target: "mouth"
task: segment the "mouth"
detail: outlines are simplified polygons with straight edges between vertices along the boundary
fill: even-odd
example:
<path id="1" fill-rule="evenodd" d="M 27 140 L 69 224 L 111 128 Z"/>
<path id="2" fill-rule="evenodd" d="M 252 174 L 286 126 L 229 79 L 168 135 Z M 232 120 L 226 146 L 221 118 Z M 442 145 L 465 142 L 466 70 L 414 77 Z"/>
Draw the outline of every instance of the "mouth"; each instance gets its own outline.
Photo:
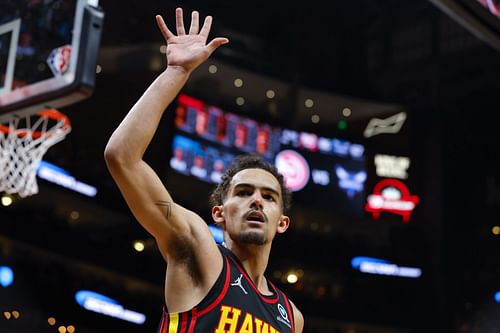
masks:
<path id="1" fill-rule="evenodd" d="M 256 223 L 265 223 L 266 221 L 265 215 L 262 212 L 253 210 L 253 211 L 250 212 L 246 214 L 245 219 L 246 221 Z"/>

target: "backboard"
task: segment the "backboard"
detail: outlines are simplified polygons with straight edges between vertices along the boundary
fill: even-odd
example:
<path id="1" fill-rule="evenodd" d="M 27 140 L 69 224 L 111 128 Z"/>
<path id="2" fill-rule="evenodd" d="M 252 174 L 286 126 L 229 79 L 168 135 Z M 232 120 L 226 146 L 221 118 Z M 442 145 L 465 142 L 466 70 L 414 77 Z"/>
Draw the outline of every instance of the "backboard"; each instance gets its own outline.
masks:
<path id="1" fill-rule="evenodd" d="M 25 0 L 7 0 L 0 3 L 0 123 L 11 114 L 25 114 L 37 112 L 46 107 L 59 108 L 76 102 L 90 96 L 94 87 L 96 65 L 104 14 L 98 7 L 98 0 L 47 0 L 43 1 Z"/>

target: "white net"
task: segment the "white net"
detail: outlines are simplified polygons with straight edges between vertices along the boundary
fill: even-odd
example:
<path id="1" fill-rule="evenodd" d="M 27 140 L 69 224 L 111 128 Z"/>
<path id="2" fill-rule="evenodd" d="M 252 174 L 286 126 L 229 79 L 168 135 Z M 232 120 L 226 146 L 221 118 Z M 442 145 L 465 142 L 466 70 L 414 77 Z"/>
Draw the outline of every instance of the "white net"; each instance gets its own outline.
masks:
<path id="1" fill-rule="evenodd" d="M 67 134 L 71 131 L 70 123 L 68 117 L 54 109 L 50 109 L 39 112 L 34 115 L 28 115 L 20 117 L 16 116 L 10 119 L 8 124 L 0 124 L 0 192 L 12 194 L 17 194 L 22 198 L 38 193 L 38 187 L 36 179 L 36 173 L 43 156 L 50 147 L 64 139 Z"/>

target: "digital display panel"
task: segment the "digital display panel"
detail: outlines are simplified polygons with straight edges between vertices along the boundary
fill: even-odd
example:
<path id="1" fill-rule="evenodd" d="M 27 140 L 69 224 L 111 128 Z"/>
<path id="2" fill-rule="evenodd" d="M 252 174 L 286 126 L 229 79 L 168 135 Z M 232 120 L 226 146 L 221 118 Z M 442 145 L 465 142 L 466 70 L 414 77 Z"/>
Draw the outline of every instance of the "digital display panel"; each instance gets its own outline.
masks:
<path id="1" fill-rule="evenodd" d="M 236 155 L 247 153 L 257 153 L 276 166 L 280 172 L 284 175 L 287 187 L 294 192 L 294 199 L 302 204 L 330 208 L 334 205 L 337 213 L 355 214 L 362 215 L 365 196 L 364 184 L 367 176 L 365 164 L 365 149 L 363 145 L 338 138 L 329 138 L 310 133 L 277 127 L 225 111 L 186 95 L 180 95 L 175 113 L 175 134 L 172 141 L 172 155 L 169 162 L 170 169 L 182 174 L 195 177 L 205 182 L 216 183 L 220 181 L 220 177 Z"/>

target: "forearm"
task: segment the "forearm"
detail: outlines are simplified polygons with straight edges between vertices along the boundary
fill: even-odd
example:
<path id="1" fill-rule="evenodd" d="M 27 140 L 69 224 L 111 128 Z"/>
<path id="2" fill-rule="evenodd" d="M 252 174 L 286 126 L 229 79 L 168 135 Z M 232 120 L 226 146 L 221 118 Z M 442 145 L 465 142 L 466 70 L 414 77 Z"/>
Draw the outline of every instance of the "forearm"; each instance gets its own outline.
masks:
<path id="1" fill-rule="evenodd" d="M 158 76 L 132 108 L 112 135 L 106 147 L 106 157 L 118 158 L 122 162 L 126 163 L 141 160 L 156 131 L 161 118 L 165 110 L 179 92 L 188 79 L 189 75 L 185 70 L 177 67 L 168 67 L 165 71 Z"/>

